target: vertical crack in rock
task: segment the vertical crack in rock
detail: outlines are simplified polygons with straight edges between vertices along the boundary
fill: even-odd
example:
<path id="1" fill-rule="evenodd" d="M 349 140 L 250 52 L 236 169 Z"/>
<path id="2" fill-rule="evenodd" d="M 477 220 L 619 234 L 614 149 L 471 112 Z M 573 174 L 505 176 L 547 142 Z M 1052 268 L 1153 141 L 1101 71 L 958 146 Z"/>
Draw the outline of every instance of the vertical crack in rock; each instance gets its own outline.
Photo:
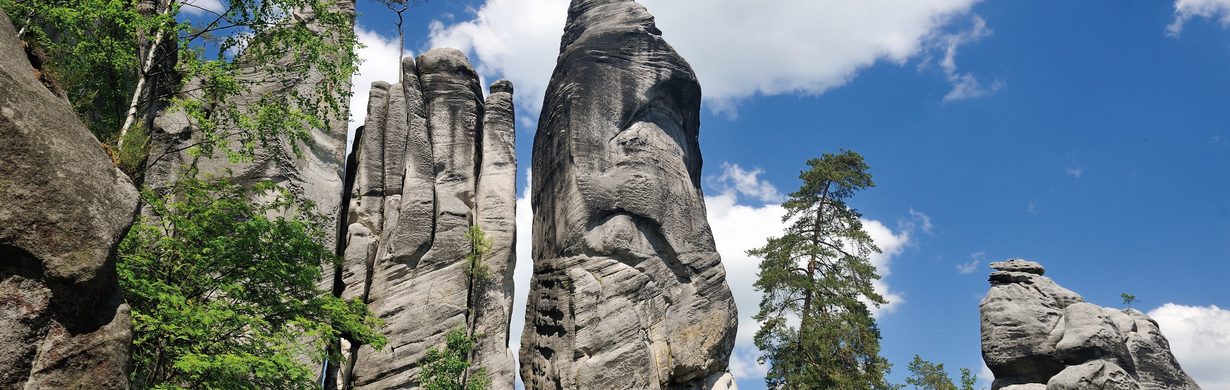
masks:
<path id="1" fill-rule="evenodd" d="M 98 141 L 78 119 L 69 102 L 48 90 L 35 76 L 7 14 L 0 10 L 0 105 L 0 221 L 0 388 L 29 389 L 60 388 L 127 389 L 131 324 L 129 309 L 118 286 L 115 268 L 116 247 L 133 222 L 139 195 L 127 177 L 114 166 Z"/>
<path id="2" fill-rule="evenodd" d="M 632 0 L 574 0 L 571 4 L 556 67 L 547 90 L 533 151 L 534 272 L 527 310 L 527 326 L 522 336 L 521 373 L 528 389 L 641 388 L 645 389 L 734 387 L 726 370 L 736 331 L 736 310 L 706 217 L 700 183 L 702 160 L 698 144 L 700 87 L 690 66 L 665 42 L 647 10 Z"/>
<path id="3" fill-rule="evenodd" d="M 984 360 L 995 376 L 992 388 L 1101 389 L 1199 389 L 1198 385 L 1184 372 L 1170 352 L 1169 344 L 1154 321 L 1139 311 L 1104 308 L 1085 302 L 1081 296 L 1058 285 L 1045 275 L 1042 265 L 1031 261 L 1014 259 L 990 264 L 994 270 L 989 279 L 992 286 L 980 305 L 982 352 Z"/>
<path id="4" fill-rule="evenodd" d="M 435 48 L 416 59 L 406 58 L 402 64 L 402 84 L 373 83 L 366 122 L 350 159 L 358 164 L 353 174 L 354 188 L 349 195 L 340 296 L 365 299 L 374 313 L 386 322 L 382 330 L 390 342 L 381 352 L 367 346 L 347 345 L 348 359 L 341 380 L 341 387 L 373 389 L 417 387 L 419 364 L 428 349 L 442 345 L 449 331 L 467 327 L 479 336 L 473 359 L 476 367 L 486 368 L 495 389 L 512 389 L 515 376 L 512 352 L 507 349 L 513 289 L 516 172 L 512 84 L 497 80 L 484 102 L 476 71 L 460 51 Z M 470 250 L 466 232 L 476 223 L 493 245 L 483 259 L 492 279 L 487 288 L 471 294 L 465 259 Z"/>

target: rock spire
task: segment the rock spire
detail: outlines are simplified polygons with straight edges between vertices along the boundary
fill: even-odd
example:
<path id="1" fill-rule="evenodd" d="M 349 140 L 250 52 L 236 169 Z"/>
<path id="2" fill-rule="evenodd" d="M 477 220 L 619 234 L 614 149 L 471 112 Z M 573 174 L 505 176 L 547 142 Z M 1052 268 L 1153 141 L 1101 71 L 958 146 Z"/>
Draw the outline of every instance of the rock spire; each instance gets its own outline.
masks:
<path id="1" fill-rule="evenodd" d="M 667 44 L 646 8 L 630 0 L 572 0 L 557 62 L 547 90 L 533 149 L 533 271 L 521 350 L 521 375 L 528 389 L 643 388 L 726 388 L 734 385 L 726 370 L 736 331 L 736 310 L 706 217 L 700 183 L 702 160 L 698 142 L 701 90 L 691 66 Z"/>
<path id="2" fill-rule="evenodd" d="M 433 49 L 417 58 L 404 59 L 400 84 L 373 83 L 366 122 L 356 139 L 348 181 L 351 187 L 347 209 L 344 260 L 339 281 L 342 297 L 364 299 L 375 314 L 386 322 L 382 330 L 390 342 L 381 352 L 366 346 L 346 346 L 349 358 L 342 374 L 342 381 L 360 390 L 417 387 L 420 362 L 429 348 L 439 347 L 449 332 L 460 327 L 480 336 L 472 362 L 488 371 L 494 389 L 512 389 L 515 376 L 512 352 L 507 349 L 512 308 L 515 226 L 515 175 L 513 88 L 508 81 L 496 81 L 484 102 L 477 74 L 462 52 L 452 49 Z M 466 270 L 471 244 L 466 234 L 474 224 L 482 229 L 492 246 L 482 260 L 488 270 L 488 282 L 478 288 Z"/>

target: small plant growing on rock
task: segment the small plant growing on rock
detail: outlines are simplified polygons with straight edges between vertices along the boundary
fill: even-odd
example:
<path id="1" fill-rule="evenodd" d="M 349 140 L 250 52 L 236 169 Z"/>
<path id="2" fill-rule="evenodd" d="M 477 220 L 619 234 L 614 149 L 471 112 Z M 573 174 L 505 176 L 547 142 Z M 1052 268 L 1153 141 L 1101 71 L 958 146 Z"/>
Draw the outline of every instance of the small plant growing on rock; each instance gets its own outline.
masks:
<path id="1" fill-rule="evenodd" d="M 1131 304 L 1138 301 L 1135 295 L 1124 292 L 1121 296 L 1123 303 L 1128 307 L 1126 308 L 1131 309 Z"/>
<path id="2" fill-rule="evenodd" d="M 484 390 L 489 387 L 490 381 L 485 369 L 479 368 L 468 375 L 471 366 L 470 355 L 475 348 L 476 338 L 469 335 L 464 328 L 456 328 L 446 336 L 446 342 L 444 348 L 432 348 L 428 351 L 422 362 L 422 370 L 420 374 L 421 385 L 427 390 Z"/>

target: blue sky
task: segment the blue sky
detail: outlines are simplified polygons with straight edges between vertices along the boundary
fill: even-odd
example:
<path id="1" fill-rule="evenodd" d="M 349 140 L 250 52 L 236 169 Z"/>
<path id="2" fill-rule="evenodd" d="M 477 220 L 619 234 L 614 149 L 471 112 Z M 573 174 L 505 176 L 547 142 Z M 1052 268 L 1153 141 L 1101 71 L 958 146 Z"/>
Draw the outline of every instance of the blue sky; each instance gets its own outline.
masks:
<path id="1" fill-rule="evenodd" d="M 1230 0 L 1035 2 L 992 0 L 922 0 L 865 2 L 718 0 L 644 0 L 667 38 L 696 68 L 706 95 L 701 135 L 710 219 L 742 313 L 740 337 L 732 367 L 742 389 L 764 388 L 749 340 L 757 297 L 750 287 L 757 263 L 742 253 L 777 232 L 780 196 L 798 187 L 797 175 L 806 159 L 846 147 L 866 156 L 878 186 L 854 197 L 885 253 L 874 260 L 885 276 L 880 287 L 893 301 L 878 313 L 883 335 L 883 354 L 896 365 L 891 379 L 901 382 L 912 355 L 980 372 L 978 302 L 987 289 L 987 262 L 1018 256 L 1042 262 L 1056 281 L 1100 305 L 1118 306 L 1120 292 L 1132 292 L 1142 301 L 1136 306 L 1157 317 L 1184 367 L 1207 389 L 1230 389 L 1230 290 L 1224 287 L 1230 259 Z M 542 91 L 554 65 L 567 0 L 435 0 L 408 11 L 405 48 L 413 55 L 433 46 L 455 46 L 468 52 L 487 82 L 509 77 L 517 86 L 519 162 L 527 169 Z M 366 87 L 373 80 L 396 80 L 396 36 L 392 14 L 371 0 L 358 0 L 358 33 L 365 44 L 363 73 L 356 78 L 355 128 L 364 112 Z M 518 203 L 521 238 L 529 238 L 528 201 Z M 528 279 L 528 241 L 522 239 L 518 281 Z"/>

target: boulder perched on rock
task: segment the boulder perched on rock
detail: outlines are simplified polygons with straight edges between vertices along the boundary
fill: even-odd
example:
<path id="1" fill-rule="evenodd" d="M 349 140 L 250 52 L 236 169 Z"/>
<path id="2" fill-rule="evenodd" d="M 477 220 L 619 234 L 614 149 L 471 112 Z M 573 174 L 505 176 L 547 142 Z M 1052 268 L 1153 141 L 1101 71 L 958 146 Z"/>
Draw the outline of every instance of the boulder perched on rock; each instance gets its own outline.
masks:
<path id="1" fill-rule="evenodd" d="M 990 264 L 994 270 L 989 277 L 992 287 L 980 305 L 982 348 L 984 361 L 996 377 L 991 388 L 1008 390 L 1041 389 L 1058 390 L 1081 389 L 1199 389 L 1198 385 L 1184 372 L 1170 352 L 1168 343 L 1153 320 L 1138 311 L 1103 308 L 1086 302 L 1077 294 L 1058 285 L 1044 275 L 1044 268 L 1036 262 L 1014 259 Z"/>
<path id="2" fill-rule="evenodd" d="M 0 140 L 0 252 L 0 389 L 46 389 L 61 388 L 126 389 L 131 331 L 129 310 L 118 287 L 114 251 L 132 223 L 137 205 L 137 191 L 125 175 L 115 167 L 99 142 L 80 121 L 69 102 L 51 93 L 35 76 L 7 15 L 0 9 Z"/>
<path id="3" fill-rule="evenodd" d="M 647 10 L 632 0 L 572 0 L 558 61 L 547 90 L 534 143 L 532 198 L 534 213 L 533 249 L 534 265 L 521 350 L 521 375 L 528 389 L 634 388 L 638 389 L 713 388 L 734 385 L 724 378 L 736 331 L 736 310 L 707 220 L 700 184 L 702 160 L 698 142 L 701 91 L 690 65 L 667 44 Z"/>
<path id="4" fill-rule="evenodd" d="M 366 122 L 357 135 L 351 165 L 344 262 L 339 282 L 344 298 L 362 298 L 385 323 L 382 330 L 390 342 L 381 352 L 366 346 L 348 345 L 349 360 L 342 374 L 343 386 L 368 389 L 413 388 L 419 384 L 420 363 L 429 348 L 440 347 L 449 331 L 461 328 L 479 336 L 473 366 L 486 369 L 494 389 L 513 389 L 514 359 L 508 346 L 513 288 L 516 162 L 514 144 L 514 117 L 511 82 L 496 81 L 489 95 L 484 102 L 478 76 L 463 53 L 452 49 L 434 49 L 417 58 L 402 61 L 402 84 L 376 83 L 372 86 Z M 491 246 L 482 259 L 488 275 L 484 284 L 467 272 L 467 258 L 473 246 L 467 234 L 472 225 L 480 227 Z"/>

